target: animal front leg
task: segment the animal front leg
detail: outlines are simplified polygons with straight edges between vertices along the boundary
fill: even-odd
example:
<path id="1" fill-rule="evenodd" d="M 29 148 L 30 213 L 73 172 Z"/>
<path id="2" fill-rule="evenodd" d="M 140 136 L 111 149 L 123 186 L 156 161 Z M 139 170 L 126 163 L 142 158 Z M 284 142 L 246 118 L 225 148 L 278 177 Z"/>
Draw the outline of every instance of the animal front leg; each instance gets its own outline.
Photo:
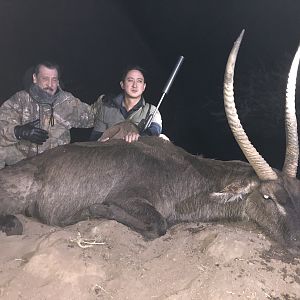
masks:
<path id="1" fill-rule="evenodd" d="M 88 220 L 91 216 L 92 217 L 90 212 L 89 207 L 85 207 L 87 208 L 82 209 L 71 215 L 67 217 L 63 218 L 63 220 L 60 220 L 57 225 L 61 226 L 62 227 L 74 224 L 79 222 L 82 221 Z"/>
<path id="2" fill-rule="evenodd" d="M 140 198 L 134 197 L 135 198 L 123 199 L 119 199 L 113 201 L 106 201 L 102 204 L 95 204 L 90 206 L 89 209 L 90 215 L 93 217 L 102 217 L 115 220 L 129 227 L 142 234 L 145 239 L 154 239 L 160 236 L 165 234 L 167 229 L 167 225 L 166 221 L 160 213 L 150 204 L 145 200 Z"/>

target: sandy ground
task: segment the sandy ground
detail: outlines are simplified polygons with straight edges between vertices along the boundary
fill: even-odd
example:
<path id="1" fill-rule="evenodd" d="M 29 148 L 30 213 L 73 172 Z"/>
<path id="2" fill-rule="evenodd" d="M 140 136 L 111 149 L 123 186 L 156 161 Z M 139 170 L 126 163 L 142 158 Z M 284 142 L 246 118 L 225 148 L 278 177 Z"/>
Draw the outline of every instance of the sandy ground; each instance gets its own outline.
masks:
<path id="1" fill-rule="evenodd" d="M 62 229 L 44 225 L 34 220 L 19 216 L 25 227 L 24 235 L 8 237 L 4 234 L 0 234 L 1 255 L 0 262 L 0 299 L 123 299 L 155 300 L 196 299 L 300 299 L 300 256 L 296 257 L 273 244 L 254 226 L 247 224 L 208 224 L 200 223 L 180 224 L 170 229 L 166 235 L 153 241 L 144 241 L 140 235 L 119 223 L 107 220 L 87 221 Z M 96 243 L 91 246 L 85 242 Z"/>

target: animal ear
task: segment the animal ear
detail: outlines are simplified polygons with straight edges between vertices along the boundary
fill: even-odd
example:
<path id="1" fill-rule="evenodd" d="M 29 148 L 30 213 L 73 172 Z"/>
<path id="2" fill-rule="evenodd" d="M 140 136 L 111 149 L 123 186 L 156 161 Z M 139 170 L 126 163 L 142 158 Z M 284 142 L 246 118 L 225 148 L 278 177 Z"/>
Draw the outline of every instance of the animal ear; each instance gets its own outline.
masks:
<path id="1" fill-rule="evenodd" d="M 127 120 L 116 124 L 109 128 L 105 130 L 99 141 L 103 141 L 103 142 L 109 139 L 124 139 L 127 134 L 132 132 L 137 133 L 139 132 L 137 126 L 132 122 Z"/>
<path id="2" fill-rule="evenodd" d="M 239 182 L 234 182 L 226 186 L 221 190 L 218 192 L 214 192 L 209 195 L 211 199 L 220 202 L 220 201 L 224 203 L 240 200 L 247 194 L 248 194 L 252 191 L 253 187 L 254 186 L 249 183 Z"/>
<path id="3" fill-rule="evenodd" d="M 217 192 L 213 192 L 215 193 L 211 193 L 209 196 L 210 199 L 217 202 L 218 203 L 222 203 L 233 202 L 239 200 L 240 200 L 243 198 L 243 194 L 238 193 L 238 194 L 231 193 Z"/>

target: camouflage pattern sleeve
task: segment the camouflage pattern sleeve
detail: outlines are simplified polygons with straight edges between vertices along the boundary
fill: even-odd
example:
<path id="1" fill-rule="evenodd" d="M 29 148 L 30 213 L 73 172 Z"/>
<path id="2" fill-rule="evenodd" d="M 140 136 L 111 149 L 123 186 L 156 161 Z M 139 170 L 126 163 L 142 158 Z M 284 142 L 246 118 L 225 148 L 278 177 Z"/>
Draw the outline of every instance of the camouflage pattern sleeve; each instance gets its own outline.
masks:
<path id="1" fill-rule="evenodd" d="M 107 125 L 104 122 L 104 113 L 103 100 L 105 95 L 101 95 L 92 106 L 93 106 L 94 114 L 95 115 L 94 130 L 98 131 L 99 132 L 103 132 L 107 129 Z"/>
<path id="2" fill-rule="evenodd" d="M 71 116 L 72 120 L 70 120 L 73 128 L 90 128 L 94 126 L 94 112 L 92 106 L 88 105 L 88 104 L 83 102 L 77 98 L 72 95 L 71 98 L 70 104 L 72 107 L 72 111 L 73 111 Z"/>
<path id="3" fill-rule="evenodd" d="M 0 108 L 0 146 L 8 146 L 17 143 L 18 141 L 14 133 L 14 127 L 17 125 L 21 124 L 22 118 L 22 107 L 20 101 L 18 101 L 18 97 L 15 93 L 11 98 L 4 102 Z"/>

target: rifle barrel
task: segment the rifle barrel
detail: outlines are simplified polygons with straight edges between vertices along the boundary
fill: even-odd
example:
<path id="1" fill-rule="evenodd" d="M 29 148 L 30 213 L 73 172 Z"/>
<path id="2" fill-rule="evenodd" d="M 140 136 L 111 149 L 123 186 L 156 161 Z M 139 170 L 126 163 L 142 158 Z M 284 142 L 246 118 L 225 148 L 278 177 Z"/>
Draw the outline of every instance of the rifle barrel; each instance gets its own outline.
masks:
<path id="1" fill-rule="evenodd" d="M 164 88 L 160 99 L 154 111 L 149 117 L 146 121 L 146 122 L 142 131 L 147 129 L 150 125 L 153 119 L 153 118 L 157 112 L 164 97 L 168 92 L 179 70 L 183 62 L 184 58 L 183 56 L 180 56 L 166 84 Z"/>
<path id="2" fill-rule="evenodd" d="M 167 94 L 180 68 L 183 62 L 184 58 L 183 56 L 180 56 L 175 67 L 174 68 L 165 86 L 163 90 L 163 93 Z"/>

